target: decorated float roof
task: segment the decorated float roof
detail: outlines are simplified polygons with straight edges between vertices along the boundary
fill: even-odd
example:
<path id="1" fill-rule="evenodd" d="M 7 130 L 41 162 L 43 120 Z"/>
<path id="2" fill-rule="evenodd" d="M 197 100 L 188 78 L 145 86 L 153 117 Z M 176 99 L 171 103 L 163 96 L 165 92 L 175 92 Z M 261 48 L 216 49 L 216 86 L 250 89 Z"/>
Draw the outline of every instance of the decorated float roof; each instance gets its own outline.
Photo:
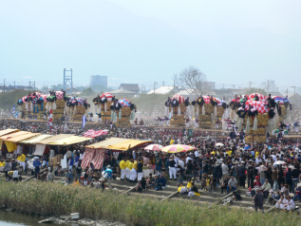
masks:
<path id="1" fill-rule="evenodd" d="M 6 141 L 12 142 L 14 143 L 18 143 L 24 140 L 40 135 L 39 133 L 33 133 L 25 131 L 20 131 L 16 132 L 3 136 L 0 137 L 1 140 Z"/>
<path id="2" fill-rule="evenodd" d="M 1 130 L 0 133 L 0 137 L 11 133 L 17 132 L 20 130 L 16 129 L 4 129 L 6 130 Z"/>
<path id="3" fill-rule="evenodd" d="M 58 135 L 52 136 L 41 141 L 37 142 L 38 143 L 47 145 L 60 146 L 66 146 L 81 143 L 91 140 L 91 138 L 77 136 L 70 134 L 60 134 Z"/>
<path id="4" fill-rule="evenodd" d="M 53 136 L 53 135 L 46 134 L 42 134 L 40 135 L 39 135 L 29 139 L 21 141 L 21 143 L 26 144 L 37 144 L 44 140 Z"/>
<path id="5" fill-rule="evenodd" d="M 87 147 L 85 148 L 92 149 L 105 149 L 123 151 L 127 151 L 131 149 L 144 144 L 150 143 L 153 141 L 147 140 L 129 139 L 112 137 L 100 142 L 85 146 Z"/>

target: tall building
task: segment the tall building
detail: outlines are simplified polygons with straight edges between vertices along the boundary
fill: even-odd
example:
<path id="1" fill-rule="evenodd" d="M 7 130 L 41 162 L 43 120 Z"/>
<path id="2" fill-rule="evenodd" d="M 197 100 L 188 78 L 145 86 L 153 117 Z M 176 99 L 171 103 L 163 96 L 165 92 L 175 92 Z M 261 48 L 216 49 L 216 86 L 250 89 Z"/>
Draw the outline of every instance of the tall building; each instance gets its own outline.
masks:
<path id="1" fill-rule="evenodd" d="M 107 89 L 108 85 L 107 76 L 97 75 L 92 75 L 90 81 L 90 87 L 95 90 L 103 90 Z"/>

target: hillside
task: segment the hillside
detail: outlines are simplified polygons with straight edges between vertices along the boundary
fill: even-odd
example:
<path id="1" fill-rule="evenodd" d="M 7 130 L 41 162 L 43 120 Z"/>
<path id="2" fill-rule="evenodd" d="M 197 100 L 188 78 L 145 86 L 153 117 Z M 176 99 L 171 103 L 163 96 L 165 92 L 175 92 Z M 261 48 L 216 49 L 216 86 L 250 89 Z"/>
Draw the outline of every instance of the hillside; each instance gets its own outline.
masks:
<path id="1" fill-rule="evenodd" d="M 0 94 L 0 109 L 6 110 L 10 110 L 12 107 L 12 106 L 17 104 L 17 100 L 22 97 L 28 94 L 31 91 L 21 90 L 14 90 L 14 91 L 3 93 Z"/>

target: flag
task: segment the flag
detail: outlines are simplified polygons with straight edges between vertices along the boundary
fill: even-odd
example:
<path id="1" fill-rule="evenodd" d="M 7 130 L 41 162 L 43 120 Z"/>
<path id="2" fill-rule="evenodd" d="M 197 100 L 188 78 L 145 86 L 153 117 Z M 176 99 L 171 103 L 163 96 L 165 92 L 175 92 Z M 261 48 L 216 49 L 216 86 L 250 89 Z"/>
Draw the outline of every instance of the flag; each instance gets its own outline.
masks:
<path id="1" fill-rule="evenodd" d="M 48 121 L 49 130 L 51 131 L 53 126 L 53 111 L 52 108 L 49 112 Z"/>
<path id="2" fill-rule="evenodd" d="M 82 118 L 82 128 L 84 128 L 86 123 L 86 115 L 84 114 Z"/>
<path id="3" fill-rule="evenodd" d="M 16 107 L 14 104 L 11 110 L 11 114 L 12 114 L 14 118 L 18 118 L 18 111 L 16 111 Z"/>

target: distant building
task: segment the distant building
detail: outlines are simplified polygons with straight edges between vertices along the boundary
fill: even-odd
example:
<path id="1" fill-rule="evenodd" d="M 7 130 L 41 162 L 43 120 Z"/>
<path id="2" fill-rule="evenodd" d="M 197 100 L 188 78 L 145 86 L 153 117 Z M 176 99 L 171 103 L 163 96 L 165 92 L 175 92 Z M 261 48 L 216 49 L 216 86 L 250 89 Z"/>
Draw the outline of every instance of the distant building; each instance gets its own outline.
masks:
<path id="1" fill-rule="evenodd" d="M 120 89 L 116 89 L 118 90 L 114 90 L 110 91 L 111 94 L 116 95 L 127 95 L 132 96 L 130 95 L 134 95 L 137 93 L 128 90 Z"/>
<path id="2" fill-rule="evenodd" d="M 174 87 L 170 86 L 162 86 L 154 90 L 150 90 L 147 94 L 167 94 L 173 91 Z"/>
<path id="3" fill-rule="evenodd" d="M 90 83 L 90 87 L 95 90 L 106 90 L 108 86 L 107 76 L 96 75 L 92 75 L 91 78 Z"/>
<path id="4" fill-rule="evenodd" d="M 139 93 L 140 89 L 139 90 L 139 85 L 137 84 L 125 83 L 121 83 L 119 89 L 122 90 L 127 90 L 135 93 Z"/>

